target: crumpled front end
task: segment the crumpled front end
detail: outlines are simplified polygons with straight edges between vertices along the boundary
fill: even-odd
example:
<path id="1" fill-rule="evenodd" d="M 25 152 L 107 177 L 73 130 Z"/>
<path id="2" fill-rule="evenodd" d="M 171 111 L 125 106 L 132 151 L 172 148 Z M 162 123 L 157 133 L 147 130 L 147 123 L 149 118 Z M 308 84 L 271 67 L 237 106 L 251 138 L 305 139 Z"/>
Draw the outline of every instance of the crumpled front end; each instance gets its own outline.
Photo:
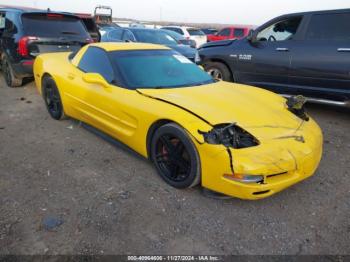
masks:
<path id="1" fill-rule="evenodd" d="M 265 198 L 274 194 L 313 175 L 319 164 L 322 154 L 322 132 L 316 123 L 311 119 L 308 121 L 303 121 L 297 129 L 291 129 L 287 127 L 280 126 L 260 126 L 245 128 L 251 134 L 258 139 L 259 143 L 258 145 L 242 148 L 227 147 L 223 145 L 217 145 L 206 143 L 198 146 L 201 160 L 202 170 L 202 186 L 221 193 L 235 197 L 252 200 Z"/>

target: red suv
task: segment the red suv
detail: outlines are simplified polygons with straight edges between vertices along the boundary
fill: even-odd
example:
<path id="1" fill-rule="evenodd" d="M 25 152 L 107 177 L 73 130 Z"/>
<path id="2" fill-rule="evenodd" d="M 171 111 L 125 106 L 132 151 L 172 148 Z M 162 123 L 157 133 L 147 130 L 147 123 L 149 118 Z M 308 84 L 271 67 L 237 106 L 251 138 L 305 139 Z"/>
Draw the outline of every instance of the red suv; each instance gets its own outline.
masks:
<path id="1" fill-rule="evenodd" d="M 249 31 L 253 28 L 249 27 L 237 27 L 233 26 L 231 27 L 227 27 L 222 29 L 216 34 L 208 36 L 208 42 L 224 40 L 233 39 L 240 39 L 246 37 L 249 33 Z"/>

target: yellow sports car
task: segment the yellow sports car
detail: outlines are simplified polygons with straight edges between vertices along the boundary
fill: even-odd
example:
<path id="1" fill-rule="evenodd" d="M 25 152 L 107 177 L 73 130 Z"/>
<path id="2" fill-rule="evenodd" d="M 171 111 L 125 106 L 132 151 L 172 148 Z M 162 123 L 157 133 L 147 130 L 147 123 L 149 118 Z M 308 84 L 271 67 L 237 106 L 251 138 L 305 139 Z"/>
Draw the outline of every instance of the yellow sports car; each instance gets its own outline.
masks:
<path id="1" fill-rule="evenodd" d="M 57 120 L 67 116 L 77 119 L 103 131 L 152 161 L 165 182 L 176 188 L 187 188 L 200 184 L 204 187 L 213 191 L 244 199 L 259 199 L 267 197 L 309 177 L 315 172 L 322 155 L 322 134 L 320 128 L 304 111 L 304 97 L 293 97 L 287 100 L 271 92 L 253 87 L 214 80 L 199 67 L 178 53 L 164 46 L 135 43 L 98 43 L 85 46 L 76 53 L 60 53 L 44 54 L 37 57 L 34 66 L 35 81 L 39 92 L 43 97 L 50 115 Z"/>

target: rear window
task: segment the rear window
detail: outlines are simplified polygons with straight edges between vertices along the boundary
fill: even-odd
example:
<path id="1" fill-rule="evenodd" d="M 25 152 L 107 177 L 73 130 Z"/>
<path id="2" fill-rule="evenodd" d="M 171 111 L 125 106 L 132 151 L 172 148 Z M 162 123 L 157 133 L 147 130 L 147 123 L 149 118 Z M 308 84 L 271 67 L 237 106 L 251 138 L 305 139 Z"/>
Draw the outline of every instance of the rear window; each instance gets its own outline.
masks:
<path id="1" fill-rule="evenodd" d="M 97 28 L 92 18 L 82 18 L 82 20 L 85 26 L 89 32 L 97 32 L 98 29 Z"/>
<path id="2" fill-rule="evenodd" d="M 238 29 L 234 29 L 234 37 L 243 37 L 244 35 L 244 29 L 240 28 L 236 28 Z"/>
<path id="3" fill-rule="evenodd" d="M 25 33 L 28 35 L 43 37 L 52 37 L 63 36 L 67 37 L 70 36 L 74 37 L 78 36 L 80 37 L 89 38 L 88 32 L 80 19 L 75 17 L 49 13 L 39 14 L 22 14 L 22 21 Z"/>
<path id="4" fill-rule="evenodd" d="M 335 14 L 325 14 L 313 15 L 310 22 L 308 29 L 306 38 L 312 40 L 324 40 L 331 41 L 329 40 L 338 41 L 350 41 L 350 23 L 349 25 L 350 17 L 350 13 L 337 13 Z"/>
<path id="5" fill-rule="evenodd" d="M 192 36 L 201 36 L 206 35 L 201 30 L 193 28 L 189 28 L 188 30 L 187 28 L 188 33 Z"/>
<path id="6" fill-rule="evenodd" d="M 214 34 L 218 32 L 216 29 L 202 29 L 200 30 L 206 34 Z"/>
<path id="7" fill-rule="evenodd" d="M 184 35 L 183 31 L 181 30 L 183 29 L 171 27 L 163 27 L 162 29 L 170 30 L 182 35 Z"/>

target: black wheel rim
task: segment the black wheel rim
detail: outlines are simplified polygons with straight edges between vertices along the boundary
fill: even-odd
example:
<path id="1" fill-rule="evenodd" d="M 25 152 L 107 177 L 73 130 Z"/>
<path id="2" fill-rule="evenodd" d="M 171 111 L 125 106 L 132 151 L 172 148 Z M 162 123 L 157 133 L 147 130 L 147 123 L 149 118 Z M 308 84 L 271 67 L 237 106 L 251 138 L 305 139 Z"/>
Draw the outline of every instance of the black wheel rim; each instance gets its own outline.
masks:
<path id="1" fill-rule="evenodd" d="M 49 82 L 46 86 L 45 91 L 45 101 L 49 112 L 52 116 L 56 116 L 60 114 L 61 110 L 60 98 L 57 89 L 50 83 Z"/>
<path id="2" fill-rule="evenodd" d="M 7 62 L 5 62 L 4 64 L 3 73 L 4 71 L 5 80 L 8 86 L 12 85 L 11 84 L 11 74 L 9 68 L 9 66 Z"/>
<path id="3" fill-rule="evenodd" d="M 191 161 L 190 156 L 185 146 L 180 139 L 172 135 L 162 135 L 158 140 L 156 144 L 156 163 L 162 173 L 170 180 L 176 182 L 181 182 L 187 179 L 191 172 Z"/>

